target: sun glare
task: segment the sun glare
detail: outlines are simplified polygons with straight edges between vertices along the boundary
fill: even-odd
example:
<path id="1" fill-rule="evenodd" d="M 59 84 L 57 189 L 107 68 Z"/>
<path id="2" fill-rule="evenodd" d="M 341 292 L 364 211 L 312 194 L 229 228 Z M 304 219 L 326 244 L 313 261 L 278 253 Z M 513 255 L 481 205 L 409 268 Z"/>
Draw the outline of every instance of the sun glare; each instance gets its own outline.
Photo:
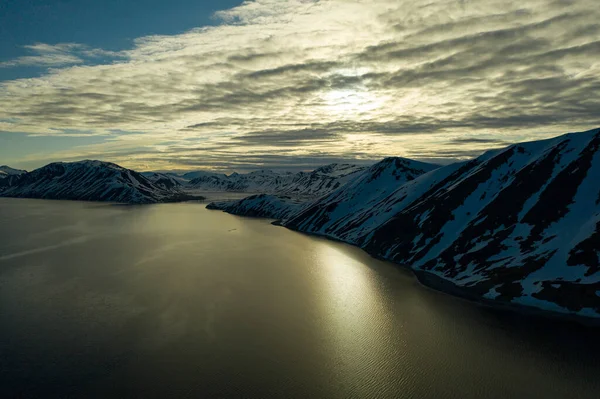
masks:
<path id="1" fill-rule="evenodd" d="M 375 95 L 365 90 L 356 90 L 346 89 L 344 90 L 331 90 L 323 94 L 322 98 L 326 112 L 331 115 L 338 117 L 342 117 L 346 118 L 363 114 L 368 113 L 378 108 L 382 105 L 383 101 Z"/>

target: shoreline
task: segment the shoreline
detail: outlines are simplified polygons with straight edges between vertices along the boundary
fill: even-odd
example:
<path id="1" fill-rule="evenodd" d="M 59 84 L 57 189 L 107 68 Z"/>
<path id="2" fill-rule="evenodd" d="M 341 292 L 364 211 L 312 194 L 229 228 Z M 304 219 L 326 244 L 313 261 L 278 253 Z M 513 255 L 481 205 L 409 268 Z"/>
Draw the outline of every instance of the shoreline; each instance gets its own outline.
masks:
<path id="1" fill-rule="evenodd" d="M 164 200 L 151 202 L 123 202 L 107 200 L 92 200 L 72 198 L 47 198 L 37 197 L 15 196 L 9 196 L 3 195 L 0 191 L 0 199 L 4 198 L 7 199 L 24 199 L 33 200 L 56 201 L 61 201 L 80 202 L 102 204 L 127 205 L 146 205 L 169 204 L 175 203 L 198 202 L 207 200 L 207 198 L 202 196 L 190 196 L 192 195 L 175 196 Z"/>
<path id="2" fill-rule="evenodd" d="M 440 293 L 464 300 L 468 302 L 484 308 L 511 314 L 523 316 L 530 316 L 543 319 L 549 321 L 555 321 L 575 323 L 580 326 L 595 328 L 600 328 L 600 318 L 596 318 L 578 315 L 573 313 L 564 313 L 516 303 L 501 302 L 481 297 L 471 293 L 450 281 L 446 280 L 431 272 L 419 270 L 415 270 L 407 266 L 402 266 L 411 270 L 420 284 L 425 287 Z M 397 263 L 391 262 L 397 265 Z"/>
<path id="3" fill-rule="evenodd" d="M 591 317 L 579 315 L 572 313 L 564 313 L 526 305 L 515 303 L 502 302 L 491 299 L 484 298 L 478 295 L 471 293 L 466 289 L 431 272 L 420 270 L 416 270 L 407 265 L 397 263 L 385 258 L 377 256 L 354 244 L 322 234 L 311 233 L 285 227 L 279 219 L 271 223 L 272 225 L 286 228 L 292 231 L 312 236 L 324 238 L 335 242 L 339 242 L 359 248 L 373 258 L 385 261 L 402 268 L 411 271 L 421 286 L 452 297 L 467 301 L 472 304 L 492 310 L 515 315 L 536 317 L 548 321 L 556 321 L 570 323 L 575 323 L 579 326 L 591 328 L 600 328 L 600 318 Z"/>

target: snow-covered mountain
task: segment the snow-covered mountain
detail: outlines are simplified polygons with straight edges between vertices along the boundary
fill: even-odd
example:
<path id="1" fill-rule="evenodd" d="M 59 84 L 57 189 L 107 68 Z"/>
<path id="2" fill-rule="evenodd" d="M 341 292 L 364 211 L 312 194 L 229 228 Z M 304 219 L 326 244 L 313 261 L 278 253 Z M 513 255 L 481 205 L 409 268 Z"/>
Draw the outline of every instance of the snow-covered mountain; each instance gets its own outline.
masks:
<path id="1" fill-rule="evenodd" d="M 169 190 L 175 189 L 179 188 L 184 185 L 187 184 L 187 180 L 180 177 L 171 173 L 147 172 L 142 172 L 141 175 L 145 177 L 153 183 L 158 186 L 164 189 Z"/>
<path id="2" fill-rule="evenodd" d="M 136 172 L 111 163 L 87 160 L 78 162 L 66 163 L 59 162 L 50 164 L 31 172 L 13 176 L 0 180 L 0 196 L 9 197 L 101 201 L 105 201 L 129 203 L 150 203 L 175 201 L 188 198 L 185 194 L 175 188 L 167 189 L 154 183 L 142 175 Z"/>
<path id="3" fill-rule="evenodd" d="M 228 176 L 224 174 L 208 171 L 191 171 L 193 172 L 188 172 L 180 176 L 185 180 L 190 181 L 198 178 L 210 176 L 215 176 L 219 178 L 225 178 Z"/>
<path id="4" fill-rule="evenodd" d="M 444 176 L 440 174 L 433 185 L 401 211 L 356 241 L 369 252 L 432 274 L 452 283 L 469 294 L 508 303 L 515 303 L 558 311 L 600 317 L 600 129 L 583 133 L 566 135 L 554 139 L 513 145 L 503 150 L 489 152 Z"/>
<path id="5" fill-rule="evenodd" d="M 27 172 L 24 170 L 15 169 L 5 165 L 2 166 L 0 166 L 0 179 L 6 178 L 6 177 L 10 176 L 19 175 Z"/>
<path id="6" fill-rule="evenodd" d="M 258 193 L 273 193 L 298 196 L 310 196 L 314 197 L 327 194 L 355 178 L 366 169 L 366 167 L 346 164 L 332 164 L 317 169 L 311 172 L 287 173 L 279 173 L 268 170 L 261 170 L 245 174 L 234 173 L 229 176 L 225 175 L 206 172 L 194 172 L 183 175 L 184 178 L 194 176 L 189 182 L 188 186 L 199 190 L 212 191 L 224 191 Z"/>
<path id="7" fill-rule="evenodd" d="M 385 160 L 373 167 L 359 179 L 320 199 L 292 209 L 281 223 L 288 228 L 338 239 L 360 246 L 373 255 L 412 267 L 422 282 L 456 294 L 507 305 L 522 305 L 579 316 L 600 317 L 600 128 L 586 132 L 565 135 L 553 139 L 519 144 L 488 152 L 476 159 L 435 169 L 401 185 L 390 182 L 389 169 L 385 168 Z M 381 167 L 384 173 L 376 174 L 373 170 Z M 284 213 L 279 202 L 278 213 Z M 262 209 L 270 209 L 263 202 Z"/>
<path id="8" fill-rule="evenodd" d="M 263 217 L 277 219 L 282 219 L 286 218 L 291 214 L 299 210 L 305 204 L 298 200 L 290 197 L 269 195 L 265 194 L 259 194 L 242 199 L 238 201 L 227 201 L 210 203 L 206 208 L 213 209 L 223 210 L 229 213 L 244 216 Z"/>
<path id="9" fill-rule="evenodd" d="M 391 157 L 383 160 L 374 165 L 348 184 L 305 207 L 287 222 L 294 229 L 321 235 L 327 235 L 337 239 L 347 239 L 358 234 L 354 230 L 362 226 L 363 221 L 370 216 L 364 215 L 364 211 L 369 211 L 382 200 L 406 183 L 426 173 L 438 168 L 440 166 L 397 157 Z"/>
<path id="10" fill-rule="evenodd" d="M 346 164 L 331 164 L 316 169 L 311 172 L 302 172 L 292 175 L 291 181 L 278 188 L 275 192 L 282 194 L 295 195 L 321 196 L 332 192 L 352 181 L 358 178 L 369 167 Z"/>

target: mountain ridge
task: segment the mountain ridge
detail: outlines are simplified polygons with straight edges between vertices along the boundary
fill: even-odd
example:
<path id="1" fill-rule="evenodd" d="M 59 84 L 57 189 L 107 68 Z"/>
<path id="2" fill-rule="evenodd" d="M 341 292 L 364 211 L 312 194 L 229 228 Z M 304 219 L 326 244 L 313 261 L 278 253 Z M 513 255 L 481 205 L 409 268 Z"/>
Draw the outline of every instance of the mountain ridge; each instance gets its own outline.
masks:
<path id="1" fill-rule="evenodd" d="M 6 165 L 1 165 L 0 168 L 0 179 L 6 178 L 6 177 L 10 176 L 19 175 L 25 173 L 27 173 L 27 171 L 19 169 L 12 168 Z"/>
<path id="2" fill-rule="evenodd" d="M 189 176 L 196 173 L 200 173 L 200 175 L 189 181 L 188 186 L 195 189 L 207 191 L 220 191 L 243 192 L 263 194 L 272 194 L 317 197 L 328 193 L 342 186 L 364 171 L 367 167 L 355 165 L 334 163 L 320 167 L 310 172 L 275 172 L 271 170 L 259 170 L 244 174 L 234 172 L 231 175 L 191 172 L 182 176 Z"/>
<path id="3" fill-rule="evenodd" d="M 0 197 L 32 198 L 116 202 L 140 204 L 177 201 L 192 198 L 176 189 L 169 189 L 156 185 L 141 174 L 113 163 L 94 160 L 84 160 L 75 162 L 55 162 L 23 174 L 10 176 L 0 181 Z"/>

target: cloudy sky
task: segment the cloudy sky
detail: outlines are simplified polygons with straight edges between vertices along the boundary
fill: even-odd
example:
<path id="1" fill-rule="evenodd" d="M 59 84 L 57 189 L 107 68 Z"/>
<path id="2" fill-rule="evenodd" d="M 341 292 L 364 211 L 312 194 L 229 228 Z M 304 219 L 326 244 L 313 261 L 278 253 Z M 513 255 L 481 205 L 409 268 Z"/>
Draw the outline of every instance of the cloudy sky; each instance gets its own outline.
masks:
<path id="1" fill-rule="evenodd" d="M 441 162 L 470 158 L 486 150 L 519 141 L 540 139 L 600 126 L 600 10 L 595 0 L 354 0 L 156 1 L 76 0 L 32 1 L 3 0 L 0 11 L 0 163 L 30 169 L 55 160 L 103 159 L 141 170 L 190 169 L 248 170 L 257 168 L 304 169 L 334 161 L 368 162 L 392 155 Z"/>

